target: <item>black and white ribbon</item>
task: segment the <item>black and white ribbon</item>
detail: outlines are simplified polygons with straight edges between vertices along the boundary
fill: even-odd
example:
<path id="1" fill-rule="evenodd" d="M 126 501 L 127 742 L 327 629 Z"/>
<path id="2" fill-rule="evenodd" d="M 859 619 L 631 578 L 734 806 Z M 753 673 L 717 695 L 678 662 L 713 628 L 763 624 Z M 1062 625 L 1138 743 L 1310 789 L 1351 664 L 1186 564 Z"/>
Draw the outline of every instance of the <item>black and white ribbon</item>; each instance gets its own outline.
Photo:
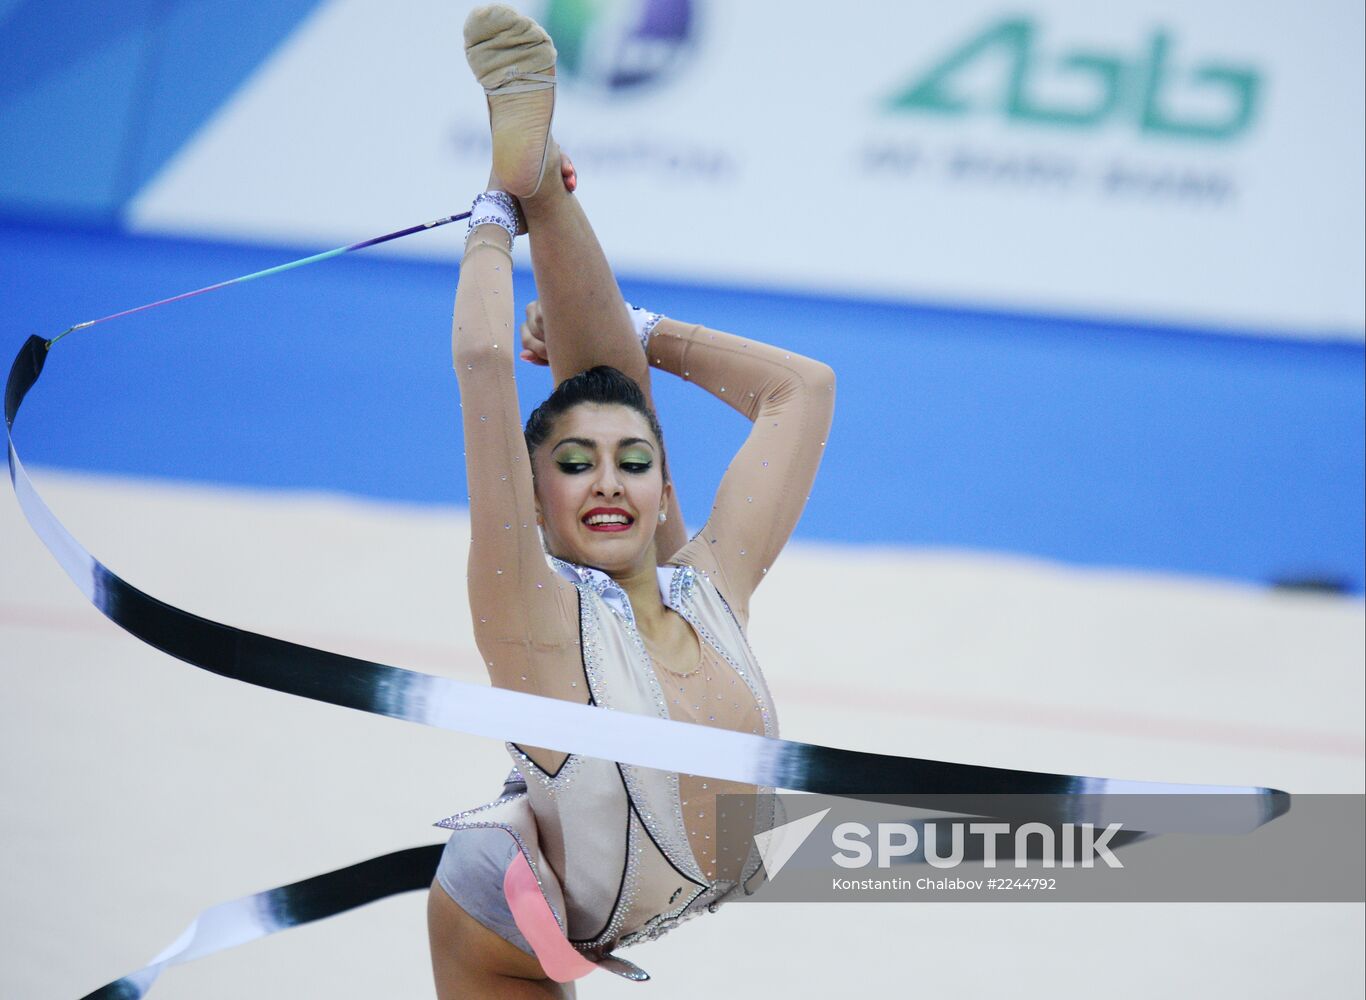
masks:
<path id="1" fill-rule="evenodd" d="M 395 894 L 427 888 L 431 884 L 443 847 L 438 844 L 394 852 L 344 868 L 214 906 L 200 913 L 171 945 L 158 954 L 143 968 L 87 995 L 83 1000 L 137 1000 L 144 995 L 167 966 L 188 962 L 286 929 L 319 920 Z"/>
<path id="2" fill-rule="evenodd" d="M 758 786 L 887 801 L 998 817 L 1028 795 L 1027 819 L 1051 823 L 1122 823 L 1130 832 L 1248 832 L 1289 809 L 1288 794 L 1268 788 L 1171 784 L 1063 775 L 877 754 L 790 741 L 619 712 L 467 683 L 337 654 L 246 631 L 192 614 L 136 589 L 97 560 L 68 532 L 37 493 L 17 454 L 11 430 L 20 406 L 42 373 L 51 343 L 35 336 L 23 345 L 9 373 L 4 398 L 10 474 L 18 501 L 29 523 L 78 588 L 109 619 L 147 643 L 186 662 L 225 677 L 300 696 L 430 726 L 663 770 L 732 780 Z M 163 967 L 376 899 L 430 884 L 438 848 L 416 848 L 206 910 L 178 941 L 141 971 L 90 995 L 108 998 L 141 997 Z M 1172 795 L 1189 796 L 1190 808 L 1173 810 L 1169 803 Z"/>

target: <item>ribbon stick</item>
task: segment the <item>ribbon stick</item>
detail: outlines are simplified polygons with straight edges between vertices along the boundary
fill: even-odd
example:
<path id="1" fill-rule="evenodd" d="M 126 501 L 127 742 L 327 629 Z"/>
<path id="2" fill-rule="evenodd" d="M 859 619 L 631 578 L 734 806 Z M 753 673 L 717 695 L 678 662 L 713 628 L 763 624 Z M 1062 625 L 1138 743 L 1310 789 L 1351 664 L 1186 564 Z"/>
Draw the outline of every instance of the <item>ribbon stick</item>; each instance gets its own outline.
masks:
<path id="1" fill-rule="evenodd" d="M 296 268 L 330 259 L 454 222 L 469 218 L 471 212 L 467 211 L 340 247 L 183 293 L 84 322 L 71 326 L 46 343 L 49 348 L 70 333 L 112 320 L 132 315 L 164 305 L 189 299 L 196 296 L 253 280 L 283 273 Z"/>

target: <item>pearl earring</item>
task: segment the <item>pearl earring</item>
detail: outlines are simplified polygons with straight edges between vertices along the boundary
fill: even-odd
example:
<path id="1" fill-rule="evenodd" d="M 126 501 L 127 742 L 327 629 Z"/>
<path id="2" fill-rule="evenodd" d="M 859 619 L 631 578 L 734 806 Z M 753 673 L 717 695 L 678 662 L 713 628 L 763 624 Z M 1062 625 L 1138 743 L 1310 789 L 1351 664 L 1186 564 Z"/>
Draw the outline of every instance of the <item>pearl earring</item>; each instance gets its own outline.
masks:
<path id="1" fill-rule="evenodd" d="M 661 524 L 667 521 L 667 513 L 661 510 L 658 519 Z"/>

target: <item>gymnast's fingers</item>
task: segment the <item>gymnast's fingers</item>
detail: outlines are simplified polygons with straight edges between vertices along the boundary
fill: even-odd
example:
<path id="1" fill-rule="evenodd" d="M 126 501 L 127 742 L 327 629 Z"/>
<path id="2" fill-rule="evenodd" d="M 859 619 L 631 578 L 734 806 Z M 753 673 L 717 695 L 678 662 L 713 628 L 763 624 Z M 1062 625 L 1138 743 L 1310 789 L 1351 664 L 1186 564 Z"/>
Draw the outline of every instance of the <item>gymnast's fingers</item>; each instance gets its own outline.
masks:
<path id="1" fill-rule="evenodd" d="M 561 173 L 565 189 L 572 194 L 577 188 L 577 172 L 572 162 L 567 154 L 561 152 Z"/>
<path id="2" fill-rule="evenodd" d="M 543 313 L 538 300 L 532 300 L 526 307 L 526 324 L 534 333 L 538 339 L 544 340 L 545 336 Z"/>
<path id="3" fill-rule="evenodd" d="M 544 366 L 548 364 L 548 356 L 544 341 L 534 333 L 528 324 L 523 324 L 521 328 L 521 342 L 522 348 L 521 357 L 531 363 Z"/>

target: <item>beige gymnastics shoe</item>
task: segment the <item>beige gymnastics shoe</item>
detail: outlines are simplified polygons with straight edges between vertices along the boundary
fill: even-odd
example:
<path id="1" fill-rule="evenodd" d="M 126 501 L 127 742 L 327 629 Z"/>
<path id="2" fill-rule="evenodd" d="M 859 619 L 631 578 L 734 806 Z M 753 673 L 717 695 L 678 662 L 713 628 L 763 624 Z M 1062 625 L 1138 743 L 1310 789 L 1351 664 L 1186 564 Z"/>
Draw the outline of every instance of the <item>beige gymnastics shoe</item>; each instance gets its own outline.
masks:
<path id="1" fill-rule="evenodd" d="M 489 5 L 472 11 L 463 25 L 467 61 L 487 96 L 493 145 L 493 170 L 508 192 L 517 197 L 531 197 L 539 189 L 550 147 L 550 130 L 554 106 L 556 50 L 550 37 L 536 22 L 503 5 Z"/>

